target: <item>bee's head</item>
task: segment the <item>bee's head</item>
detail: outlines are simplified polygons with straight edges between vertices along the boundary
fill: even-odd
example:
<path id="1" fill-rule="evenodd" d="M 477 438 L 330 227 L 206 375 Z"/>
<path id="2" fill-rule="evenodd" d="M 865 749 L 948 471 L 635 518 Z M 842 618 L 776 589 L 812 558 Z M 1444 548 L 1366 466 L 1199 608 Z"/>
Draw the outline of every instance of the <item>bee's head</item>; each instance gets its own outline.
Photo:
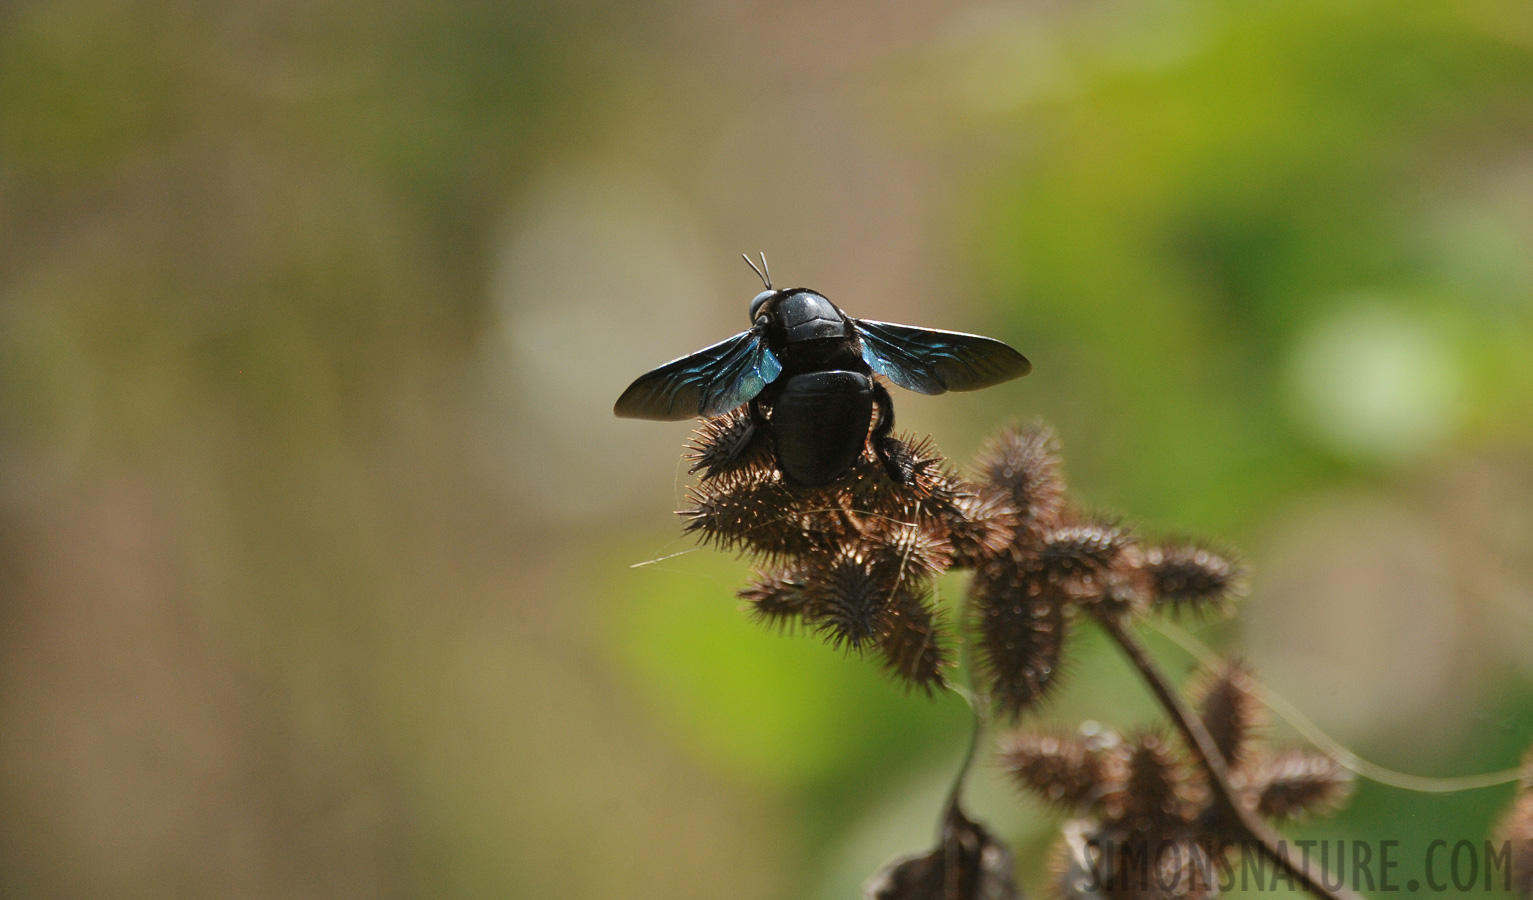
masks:
<path id="1" fill-rule="evenodd" d="M 761 256 L 761 267 L 757 267 L 746 254 L 741 255 L 760 279 L 766 289 L 755 297 L 751 303 L 749 313 L 751 321 L 759 326 L 765 326 L 766 322 L 762 319 L 762 315 L 771 316 L 771 310 L 763 310 L 764 306 L 775 297 L 784 292 L 773 289 L 770 276 L 764 253 Z"/>
<path id="2" fill-rule="evenodd" d="M 752 301 L 752 320 L 756 327 L 763 328 L 774 343 L 795 342 L 827 338 L 843 338 L 847 335 L 849 326 L 843 314 L 823 295 L 804 287 L 763 292 Z"/>
<path id="3" fill-rule="evenodd" d="M 745 255 L 745 260 L 757 273 L 766 289 L 753 299 L 750 306 L 750 317 L 754 327 L 765 330 L 774 343 L 846 337 L 848 326 L 845 317 L 829 300 L 816 292 L 804 288 L 778 289 L 773 288 L 763 255 L 760 269 Z"/>
<path id="4" fill-rule="evenodd" d="M 749 314 L 752 322 L 756 324 L 762 316 L 770 314 L 770 310 L 764 309 L 768 303 L 785 292 L 770 289 L 760 293 L 751 301 Z"/>

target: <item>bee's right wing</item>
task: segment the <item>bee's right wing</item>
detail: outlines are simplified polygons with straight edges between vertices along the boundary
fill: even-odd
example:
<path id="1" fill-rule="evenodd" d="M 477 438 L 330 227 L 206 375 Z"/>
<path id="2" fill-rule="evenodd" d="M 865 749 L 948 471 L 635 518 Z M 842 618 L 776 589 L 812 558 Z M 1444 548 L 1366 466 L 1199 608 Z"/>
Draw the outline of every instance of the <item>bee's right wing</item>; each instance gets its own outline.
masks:
<path id="1" fill-rule="evenodd" d="M 768 348 L 759 330 L 752 329 L 657 368 L 639 377 L 624 392 L 615 404 L 614 412 L 619 417 L 669 421 L 720 415 L 752 399 L 782 372 L 781 364 Z"/>
<path id="2" fill-rule="evenodd" d="M 1028 374 L 1032 364 L 1021 354 L 1000 340 L 977 335 L 860 319 L 853 321 L 862 345 L 862 355 L 873 371 L 886 377 L 899 386 L 922 394 L 939 394 L 949 391 L 969 391 L 991 386 Z"/>

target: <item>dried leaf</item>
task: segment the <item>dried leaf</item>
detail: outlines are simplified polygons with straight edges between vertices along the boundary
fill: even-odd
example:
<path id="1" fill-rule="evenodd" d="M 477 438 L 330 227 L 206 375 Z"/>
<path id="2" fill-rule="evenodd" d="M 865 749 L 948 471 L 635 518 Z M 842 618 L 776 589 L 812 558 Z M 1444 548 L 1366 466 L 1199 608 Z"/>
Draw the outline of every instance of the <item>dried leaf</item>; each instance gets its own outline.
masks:
<path id="1" fill-rule="evenodd" d="M 1011 851 L 981 826 L 966 818 L 956 802 L 950 806 L 939 844 L 928 853 L 896 859 L 874 876 L 864 889 L 865 900 L 1019 900 L 1022 896 L 1015 882 L 1015 864 Z"/>

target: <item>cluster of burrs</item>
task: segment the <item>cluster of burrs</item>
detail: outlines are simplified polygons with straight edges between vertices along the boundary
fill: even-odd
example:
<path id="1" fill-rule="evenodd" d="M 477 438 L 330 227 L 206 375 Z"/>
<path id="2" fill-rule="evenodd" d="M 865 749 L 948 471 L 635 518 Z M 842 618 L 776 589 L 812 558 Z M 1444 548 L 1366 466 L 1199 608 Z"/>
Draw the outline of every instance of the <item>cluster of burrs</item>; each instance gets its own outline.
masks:
<path id="1" fill-rule="evenodd" d="M 692 505 L 682 512 L 688 531 L 721 548 L 747 553 L 762 563 L 755 580 L 740 593 L 759 620 L 783 627 L 805 626 L 853 653 L 876 648 L 890 673 L 928 691 L 943 685 L 951 651 L 932 600 L 932 578 L 955 566 L 971 566 L 1002 551 L 1010 540 L 1016 515 L 1010 508 L 987 498 L 952 472 L 926 442 L 885 438 L 884 453 L 903 477 L 898 481 L 870 450 L 832 484 L 814 487 L 795 486 L 778 471 L 768 440 L 740 410 L 705 422 L 691 444 L 693 467 L 703 477 L 691 490 Z"/>
<path id="2" fill-rule="evenodd" d="M 760 568 L 741 594 L 756 617 L 770 624 L 807 629 L 852 652 L 876 651 L 894 677 L 930 692 L 946 686 L 956 641 L 972 646 L 971 687 L 990 709 L 1012 719 L 1031 708 L 1056 684 L 1070 628 L 1082 616 L 1094 619 L 1133 664 L 1177 730 L 1177 740 L 1151 728 L 1121 734 L 1098 725 L 1075 733 L 1018 731 L 1003 739 L 1001 760 L 1023 786 L 1071 817 L 1055 850 L 1051 893 L 1059 898 L 1201 900 L 1214 896 L 1236 853 L 1252 852 L 1293 884 L 1324 900 L 1358 897 L 1319 866 L 1318 873 L 1293 859 L 1270 825 L 1334 811 L 1349 797 L 1352 776 L 1331 758 L 1299 749 L 1271 750 L 1257 740 L 1265 711 L 1249 671 L 1229 661 L 1205 672 L 1192 704 L 1185 702 L 1128 626 L 1149 611 L 1223 612 L 1243 589 L 1243 572 L 1227 556 L 1196 542 L 1146 543 L 1122 525 L 1083 513 L 1067 501 L 1053 435 L 1044 427 L 1003 431 L 985 446 L 967 480 L 925 441 L 887 437 L 833 484 L 811 487 L 790 483 L 777 468 L 769 438 L 741 410 L 703 422 L 691 447 L 692 470 L 703 474 L 685 511 L 686 529 L 708 543 L 754 557 Z M 959 774 L 934 849 L 894 861 L 868 883 L 870 900 L 1016 900 L 1010 850 L 963 813 Z M 1512 851 L 1511 877 L 1517 896 L 1533 900 L 1533 757 L 1531 753 L 1517 797 L 1497 829 Z M 934 601 L 933 578 L 950 569 L 972 570 L 968 593 L 950 626 Z"/>
<path id="3" fill-rule="evenodd" d="M 1092 727 L 1073 734 L 1019 731 L 1002 740 L 1001 761 L 1026 790 L 1075 818 L 1056 844 L 1052 862 L 1052 887 L 1061 899 L 1096 895 L 1128 898 L 1211 897 L 1235 864 L 1235 854 L 1251 851 L 1251 835 L 1210 787 L 1206 770 L 1160 730 L 1146 729 L 1124 736 L 1108 728 Z M 1204 675 L 1194 694 L 1198 716 L 1224 760 L 1236 803 L 1270 822 L 1290 822 L 1337 810 L 1351 793 L 1352 774 L 1329 757 L 1303 749 L 1269 750 L 1254 739 L 1265 723 L 1265 707 L 1247 670 L 1237 663 L 1225 663 Z"/>
<path id="4" fill-rule="evenodd" d="M 776 468 L 768 441 L 741 410 L 703 422 L 690 448 L 693 471 L 703 473 L 685 510 L 686 530 L 721 548 L 745 553 L 761 563 L 754 581 L 740 592 L 756 617 L 768 623 L 806 628 L 853 652 L 876 650 L 892 675 L 929 691 L 943 685 L 955 639 L 933 602 L 932 578 L 952 568 L 973 570 L 965 614 L 977 652 L 977 685 L 1002 712 L 1015 715 L 1030 706 L 1055 683 L 1071 621 L 1080 612 L 1124 618 L 1158 607 L 1220 607 L 1241 588 L 1241 572 L 1228 558 L 1190 542 L 1146 545 L 1120 525 L 1083 514 L 1067 503 L 1053 434 L 1041 426 L 1001 432 L 980 453 L 973 480 L 963 479 L 927 441 L 887 438 L 883 450 L 903 478 L 893 478 L 871 449 L 843 476 L 828 486 L 807 487 L 790 484 Z"/>

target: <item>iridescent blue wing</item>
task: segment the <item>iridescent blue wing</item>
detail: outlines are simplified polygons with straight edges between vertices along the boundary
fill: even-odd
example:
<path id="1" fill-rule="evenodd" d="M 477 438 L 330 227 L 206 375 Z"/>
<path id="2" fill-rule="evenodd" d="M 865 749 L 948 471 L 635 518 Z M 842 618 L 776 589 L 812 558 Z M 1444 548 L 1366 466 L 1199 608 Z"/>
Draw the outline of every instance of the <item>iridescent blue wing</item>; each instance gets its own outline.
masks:
<path id="1" fill-rule="evenodd" d="M 781 373 L 781 363 L 767 347 L 759 331 L 754 328 L 648 372 L 634 381 L 615 403 L 614 412 L 619 417 L 669 421 L 720 415 L 752 399 Z"/>
<path id="2" fill-rule="evenodd" d="M 968 391 L 995 385 L 1029 373 L 1031 365 L 1025 357 L 1001 341 L 976 335 L 867 320 L 853 320 L 862 345 L 862 356 L 874 371 L 885 376 L 896 385 L 922 394 L 939 394 L 948 391 Z"/>

